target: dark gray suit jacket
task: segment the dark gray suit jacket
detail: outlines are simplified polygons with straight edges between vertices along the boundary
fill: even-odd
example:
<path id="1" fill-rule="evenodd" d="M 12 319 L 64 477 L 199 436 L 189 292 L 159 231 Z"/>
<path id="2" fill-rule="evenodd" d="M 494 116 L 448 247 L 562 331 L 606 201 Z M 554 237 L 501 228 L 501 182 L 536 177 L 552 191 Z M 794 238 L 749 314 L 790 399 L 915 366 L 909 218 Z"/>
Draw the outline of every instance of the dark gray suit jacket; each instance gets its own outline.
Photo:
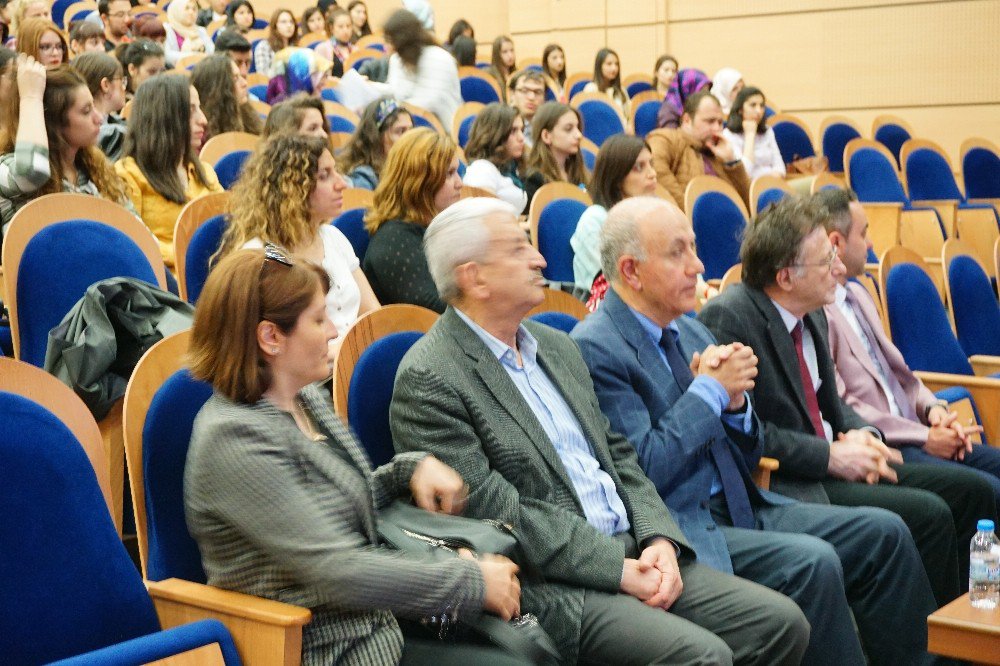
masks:
<path id="1" fill-rule="evenodd" d="M 758 374 L 752 397 L 754 409 L 765 426 L 765 455 L 779 459 L 780 469 L 772 476 L 771 490 L 809 502 L 830 503 L 820 482 L 827 477 L 829 458 L 829 443 L 813 434 L 794 344 L 778 311 L 765 293 L 738 283 L 704 305 L 698 317 L 723 344 L 739 341 L 752 347 L 758 358 Z M 832 426 L 834 434 L 870 426 L 838 396 L 833 362 L 829 353 L 827 320 L 821 308 L 808 314 L 803 320 L 814 340 L 821 383 L 817 396 L 823 418 Z"/>
<path id="2" fill-rule="evenodd" d="M 522 590 L 522 611 L 536 613 L 567 661 L 576 660 L 585 588 L 614 593 L 619 590 L 625 554 L 623 542 L 600 533 L 587 522 L 575 490 L 552 443 L 503 367 L 473 330 L 449 307 L 432 329 L 405 355 L 397 374 L 389 419 L 397 451 L 429 451 L 457 470 L 470 486 L 468 515 L 500 519 L 514 526 L 529 562 L 542 575 L 544 582 L 526 580 Z M 684 537 L 637 462 L 635 451 L 626 439 L 612 431 L 597 402 L 587 368 L 575 344 L 563 332 L 526 320 L 525 325 L 538 342 L 538 361 L 577 417 L 602 469 L 611 476 L 627 509 L 633 534 L 640 546 L 651 537 L 664 536 L 688 550 Z"/>

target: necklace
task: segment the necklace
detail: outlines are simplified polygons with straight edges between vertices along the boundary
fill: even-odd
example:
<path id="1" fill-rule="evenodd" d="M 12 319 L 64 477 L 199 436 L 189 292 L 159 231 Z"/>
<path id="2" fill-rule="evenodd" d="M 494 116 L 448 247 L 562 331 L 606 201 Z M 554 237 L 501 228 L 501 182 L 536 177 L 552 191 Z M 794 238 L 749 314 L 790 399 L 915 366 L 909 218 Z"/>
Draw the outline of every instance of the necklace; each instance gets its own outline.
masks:
<path id="1" fill-rule="evenodd" d="M 311 442 L 321 442 L 326 441 L 327 437 L 318 431 L 313 421 L 305 409 L 300 400 L 295 400 L 295 406 L 298 412 L 300 429 Z"/>

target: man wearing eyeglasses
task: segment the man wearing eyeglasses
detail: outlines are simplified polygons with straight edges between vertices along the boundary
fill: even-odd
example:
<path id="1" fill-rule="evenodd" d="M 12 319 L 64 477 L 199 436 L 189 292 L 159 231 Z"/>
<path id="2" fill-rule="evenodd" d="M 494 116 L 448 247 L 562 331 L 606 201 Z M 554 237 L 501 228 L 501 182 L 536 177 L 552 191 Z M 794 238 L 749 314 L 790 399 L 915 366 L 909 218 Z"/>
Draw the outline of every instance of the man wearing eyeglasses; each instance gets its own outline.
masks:
<path id="1" fill-rule="evenodd" d="M 729 288 L 706 305 L 698 316 L 722 344 L 738 341 L 753 348 L 759 360 L 752 405 L 765 427 L 764 455 L 779 459 L 780 468 L 772 477 L 771 490 L 804 501 L 885 508 L 899 514 L 909 529 L 922 559 L 938 604 L 945 604 L 961 594 L 960 561 L 967 575 L 967 540 L 959 544 L 956 534 L 966 532 L 966 522 L 995 513 L 990 485 L 970 475 L 956 476 L 950 468 L 904 463 L 898 451 L 884 445 L 882 433 L 859 416 L 838 394 L 833 362 L 829 353 L 827 320 L 822 308 L 834 301 L 837 284 L 847 271 L 824 227 L 829 211 L 818 198 L 789 197 L 766 209 L 746 231 L 741 249 L 743 283 Z"/>
<path id="2" fill-rule="evenodd" d="M 509 97 L 510 104 L 518 110 L 524 120 L 524 138 L 526 146 L 531 147 L 532 143 L 531 128 L 531 121 L 539 106 L 544 102 L 546 86 L 543 75 L 535 70 L 525 69 L 513 76 L 509 83 L 510 92 Z"/>
<path id="3" fill-rule="evenodd" d="M 132 39 L 130 29 L 132 21 L 130 14 L 131 4 L 129 0 L 99 0 L 98 11 L 104 27 L 105 43 L 105 50 L 109 52 L 113 50 L 122 43 L 129 43 Z"/>

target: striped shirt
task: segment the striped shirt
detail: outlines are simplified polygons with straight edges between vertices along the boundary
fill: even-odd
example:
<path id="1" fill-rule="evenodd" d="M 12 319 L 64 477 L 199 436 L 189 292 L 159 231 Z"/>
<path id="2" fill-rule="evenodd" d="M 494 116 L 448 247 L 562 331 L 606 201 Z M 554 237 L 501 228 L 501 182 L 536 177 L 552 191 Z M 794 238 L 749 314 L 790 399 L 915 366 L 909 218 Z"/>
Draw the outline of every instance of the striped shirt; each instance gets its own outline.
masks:
<path id="1" fill-rule="evenodd" d="M 518 366 L 517 352 L 482 328 L 457 308 L 456 313 L 465 321 L 496 357 L 538 420 L 555 449 L 573 485 L 588 522 L 603 534 L 612 535 L 628 531 L 630 527 L 626 509 L 613 480 L 600 466 L 578 420 L 558 389 L 537 362 L 537 341 L 523 325 L 518 328 L 516 343 L 522 359 Z"/>

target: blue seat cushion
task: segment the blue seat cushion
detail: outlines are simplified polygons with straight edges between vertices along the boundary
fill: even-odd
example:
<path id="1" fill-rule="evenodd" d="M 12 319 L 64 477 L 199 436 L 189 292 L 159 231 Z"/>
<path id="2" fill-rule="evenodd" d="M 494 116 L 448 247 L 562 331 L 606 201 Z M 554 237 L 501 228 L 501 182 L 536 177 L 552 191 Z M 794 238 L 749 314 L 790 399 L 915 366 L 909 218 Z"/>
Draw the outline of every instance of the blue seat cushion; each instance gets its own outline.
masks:
<path id="1" fill-rule="evenodd" d="M 370 235 L 364 224 L 364 219 L 367 209 L 359 208 L 342 212 L 332 223 L 349 241 L 359 261 L 363 261 L 370 239 Z"/>
<path id="2" fill-rule="evenodd" d="M 692 224 L 698 241 L 698 254 L 705 267 L 704 279 L 721 279 L 728 269 L 739 262 L 739 250 L 746 224 L 743 213 L 729 197 L 721 193 L 708 191 L 700 195 L 694 203 L 691 213 Z"/>
<path id="3" fill-rule="evenodd" d="M 958 340 L 966 355 L 970 356 L 978 354 L 991 355 L 1000 355 L 1000 309 L 989 278 L 977 261 L 970 256 L 960 255 L 953 258 L 947 269 Z"/>
<path id="4" fill-rule="evenodd" d="M 250 151 L 244 150 L 237 150 L 224 155 L 214 166 L 215 171 L 220 183 L 224 189 L 228 190 L 238 179 L 242 172 L 243 166 L 250 155 Z"/>
<path id="5" fill-rule="evenodd" d="M 559 282 L 572 282 L 574 278 L 572 263 L 574 254 L 569 242 L 586 207 L 584 203 L 571 199 L 556 199 L 548 204 L 540 214 L 538 226 L 538 248 L 548 264 L 543 270 L 543 275 L 547 280 Z"/>
<path id="6" fill-rule="evenodd" d="M 539 312 L 529 318 L 533 320 L 569 334 L 579 321 L 570 314 L 556 311 Z"/>
<path id="7" fill-rule="evenodd" d="M 197 302 L 206 281 L 211 268 L 210 259 L 218 250 L 221 245 L 227 224 L 227 215 L 216 215 L 206 220 L 193 234 L 185 254 L 185 280 L 188 301 L 193 304 Z"/>

